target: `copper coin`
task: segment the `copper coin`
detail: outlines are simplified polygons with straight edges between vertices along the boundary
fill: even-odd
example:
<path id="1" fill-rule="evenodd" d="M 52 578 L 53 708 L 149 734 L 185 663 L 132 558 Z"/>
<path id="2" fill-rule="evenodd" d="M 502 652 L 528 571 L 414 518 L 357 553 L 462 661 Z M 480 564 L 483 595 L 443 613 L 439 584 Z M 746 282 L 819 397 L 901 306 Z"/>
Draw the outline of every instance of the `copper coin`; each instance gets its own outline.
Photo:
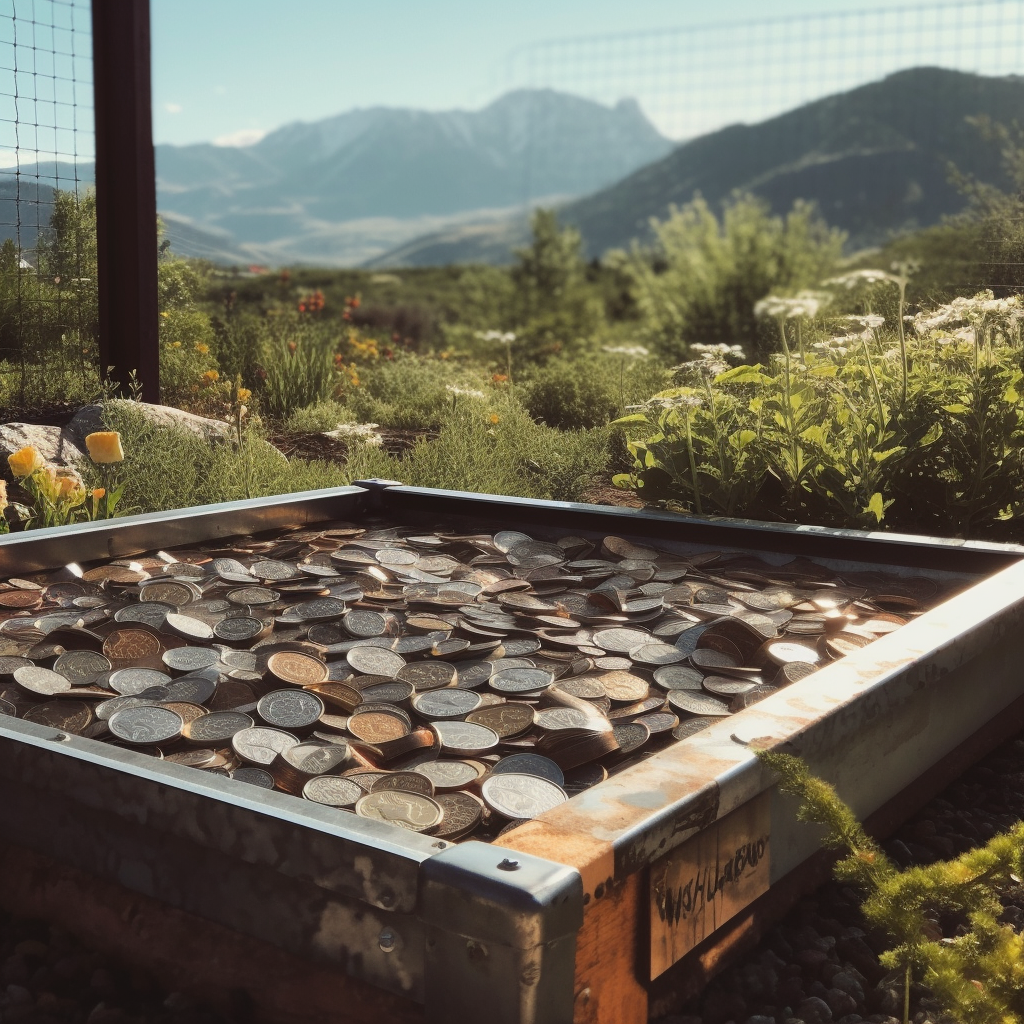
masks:
<path id="1" fill-rule="evenodd" d="M 103 642 L 102 653 L 112 661 L 131 661 L 136 662 L 154 658 L 161 653 L 161 644 L 159 638 L 154 634 L 144 630 L 128 628 L 120 628 L 109 633 Z"/>
<path id="2" fill-rule="evenodd" d="M 371 788 L 371 792 L 394 790 L 405 792 L 421 793 L 427 796 L 434 796 L 434 786 L 429 776 L 414 771 L 397 771 L 387 773 L 375 782 Z"/>
<path id="3" fill-rule="evenodd" d="M 384 712 L 367 712 L 350 717 L 348 727 L 350 733 L 357 738 L 369 743 L 377 743 L 400 738 L 408 735 L 411 731 L 409 725 L 396 715 Z"/>
<path id="4" fill-rule="evenodd" d="M 328 676 L 328 671 L 326 665 L 313 656 L 293 651 L 278 651 L 270 656 L 267 662 L 267 669 L 280 680 L 300 686 L 304 686 L 325 682 Z"/>
<path id="5" fill-rule="evenodd" d="M 626 672 L 610 672 L 601 676 L 600 681 L 606 692 L 608 697 L 615 701 L 631 703 L 645 699 L 648 695 L 650 687 L 645 680 Z"/>
<path id="6" fill-rule="evenodd" d="M 480 824 L 485 807 L 483 802 L 471 794 L 461 791 L 435 793 L 434 800 L 443 808 L 444 818 L 440 825 L 433 829 L 432 834 L 437 838 L 455 839 L 468 835 Z"/>
<path id="7" fill-rule="evenodd" d="M 52 727 L 65 732 L 79 734 L 89 726 L 95 719 L 92 707 L 83 701 L 69 701 L 63 700 L 49 702 L 37 705 L 28 709 L 23 716 L 24 720 Z"/>
<path id="8" fill-rule="evenodd" d="M 522 734 L 534 725 L 534 710 L 529 704 L 509 702 L 507 703 L 481 708 L 466 715 L 466 721 L 492 729 L 502 740 Z"/>

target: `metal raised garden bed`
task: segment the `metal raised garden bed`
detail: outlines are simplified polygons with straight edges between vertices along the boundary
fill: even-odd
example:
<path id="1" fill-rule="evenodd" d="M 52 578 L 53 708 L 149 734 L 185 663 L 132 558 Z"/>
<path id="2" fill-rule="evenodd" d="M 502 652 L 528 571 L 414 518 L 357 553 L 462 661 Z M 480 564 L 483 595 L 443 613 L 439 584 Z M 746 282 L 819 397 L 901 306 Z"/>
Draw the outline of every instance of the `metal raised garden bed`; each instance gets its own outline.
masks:
<path id="1" fill-rule="evenodd" d="M 3 903 L 58 918 L 135 960 L 228 1004 L 253 1006 L 253 1019 L 400 1020 L 523 1022 L 636 1022 L 687 994 L 813 879 L 818 833 L 799 823 L 747 746 L 754 739 L 783 743 L 836 785 L 858 813 L 884 829 L 1021 723 L 1024 688 L 1021 657 L 1024 618 L 1024 548 L 808 528 L 689 520 L 668 514 L 427 490 L 370 480 L 362 486 L 242 502 L 11 536 L 0 543 L 0 576 L 321 521 L 379 515 L 398 523 L 521 529 L 537 537 L 619 535 L 677 551 L 729 549 L 780 562 L 799 554 L 838 568 L 964 578 L 974 585 L 894 633 L 622 772 L 489 844 L 469 841 L 456 845 L 23 721 L 0 717 L 0 760 Z"/>

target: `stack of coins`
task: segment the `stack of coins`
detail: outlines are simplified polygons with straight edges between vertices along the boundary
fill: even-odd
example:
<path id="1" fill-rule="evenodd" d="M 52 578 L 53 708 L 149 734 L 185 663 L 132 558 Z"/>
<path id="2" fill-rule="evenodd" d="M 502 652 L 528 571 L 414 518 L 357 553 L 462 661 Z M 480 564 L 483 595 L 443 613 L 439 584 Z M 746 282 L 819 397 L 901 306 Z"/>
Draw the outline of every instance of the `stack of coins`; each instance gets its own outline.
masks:
<path id="1" fill-rule="evenodd" d="M 0 713 L 146 753 L 183 765 L 450 840 L 493 837 L 604 780 L 608 774 L 696 732 L 894 630 L 950 594 L 930 578 L 832 570 L 801 557 L 776 566 L 746 553 L 665 551 L 617 537 L 536 539 L 520 532 L 428 532 L 376 521 L 363 524 L 338 523 L 225 541 L 83 568 L 78 565 L 0 583 Z"/>

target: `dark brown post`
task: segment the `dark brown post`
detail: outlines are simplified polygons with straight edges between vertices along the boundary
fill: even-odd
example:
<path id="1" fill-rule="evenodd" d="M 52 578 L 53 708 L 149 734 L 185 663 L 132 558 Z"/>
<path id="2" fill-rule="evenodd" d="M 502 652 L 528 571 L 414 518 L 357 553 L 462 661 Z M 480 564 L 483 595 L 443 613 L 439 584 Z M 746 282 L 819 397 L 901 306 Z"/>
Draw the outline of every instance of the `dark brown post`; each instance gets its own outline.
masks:
<path id="1" fill-rule="evenodd" d="M 151 103 L 149 0 L 92 0 L 93 71 L 94 75 L 100 348 L 102 369 L 114 367 L 109 376 L 123 387 L 131 370 L 137 371 L 145 401 L 159 402 L 156 195 Z"/>

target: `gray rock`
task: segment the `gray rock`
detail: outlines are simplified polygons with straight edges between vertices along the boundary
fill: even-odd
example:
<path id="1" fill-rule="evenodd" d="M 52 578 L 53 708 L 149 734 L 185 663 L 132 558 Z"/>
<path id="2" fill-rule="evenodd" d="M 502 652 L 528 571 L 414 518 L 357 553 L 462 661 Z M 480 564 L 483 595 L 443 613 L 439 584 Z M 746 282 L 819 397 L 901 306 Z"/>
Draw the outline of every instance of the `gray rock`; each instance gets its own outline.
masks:
<path id="1" fill-rule="evenodd" d="M 177 427 L 185 429 L 207 440 L 224 440 L 229 434 L 230 426 L 225 422 L 195 415 L 172 407 L 139 402 L 128 403 L 124 400 L 115 400 L 112 404 L 131 404 L 132 408 L 141 413 L 148 423 L 161 427 Z M 94 403 L 79 410 L 64 429 L 65 435 L 82 451 L 86 450 L 85 437 L 91 433 L 108 429 L 102 418 L 102 406 Z"/>
<path id="2" fill-rule="evenodd" d="M 72 440 L 65 436 L 59 427 L 53 426 L 13 422 L 0 425 L 0 470 L 6 478 L 10 479 L 11 475 L 7 460 L 8 456 L 26 446 L 34 446 L 46 460 L 55 466 L 75 468 L 77 462 L 84 458 L 84 445 L 80 448 Z"/>
<path id="3" fill-rule="evenodd" d="M 848 994 L 859 1003 L 863 1002 L 865 995 L 864 988 L 861 982 L 855 977 L 851 971 L 841 971 L 836 973 L 831 977 L 830 982 L 832 988 L 837 989 Z"/>
<path id="4" fill-rule="evenodd" d="M 801 1002 L 796 1008 L 796 1014 L 807 1024 L 831 1024 L 834 1017 L 829 1006 L 822 998 L 811 996 Z"/>

